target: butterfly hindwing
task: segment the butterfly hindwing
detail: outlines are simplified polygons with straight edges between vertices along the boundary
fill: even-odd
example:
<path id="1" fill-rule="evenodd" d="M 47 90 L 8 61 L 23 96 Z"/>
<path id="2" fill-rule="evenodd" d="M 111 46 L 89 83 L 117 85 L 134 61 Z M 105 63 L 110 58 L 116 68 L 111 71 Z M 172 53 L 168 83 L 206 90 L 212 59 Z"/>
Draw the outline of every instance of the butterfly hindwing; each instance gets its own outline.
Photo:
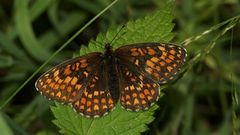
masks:
<path id="1" fill-rule="evenodd" d="M 120 89 L 120 100 L 122 107 L 128 110 L 132 111 L 136 111 L 145 110 L 149 108 L 154 103 L 157 101 L 159 94 L 159 85 L 155 82 L 149 78 L 146 77 L 136 71 L 132 71 L 134 70 L 128 67 L 130 66 L 123 65 L 121 66 L 119 66 L 120 78 L 120 84 L 121 82 Z"/>

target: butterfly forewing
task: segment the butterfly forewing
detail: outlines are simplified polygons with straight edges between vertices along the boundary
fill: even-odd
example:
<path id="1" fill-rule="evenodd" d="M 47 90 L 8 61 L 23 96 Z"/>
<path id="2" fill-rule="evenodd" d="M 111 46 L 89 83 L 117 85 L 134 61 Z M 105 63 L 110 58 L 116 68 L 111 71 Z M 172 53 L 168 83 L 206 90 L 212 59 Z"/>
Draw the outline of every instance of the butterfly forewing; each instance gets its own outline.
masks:
<path id="1" fill-rule="evenodd" d="M 53 99 L 60 102 L 66 103 L 70 103 L 81 97 L 82 92 L 83 94 L 84 87 L 89 79 L 92 78 L 92 74 L 96 72 L 96 65 L 100 62 L 99 57 L 101 53 L 90 53 L 90 54 L 69 60 L 51 69 L 45 73 L 37 80 L 35 85 L 36 85 L 37 90 L 41 92 L 42 94 L 48 98 Z"/>
<path id="2" fill-rule="evenodd" d="M 186 51 L 184 48 L 177 46 L 173 44 L 153 43 L 139 43 L 141 44 L 136 44 L 128 45 L 121 47 L 116 50 L 117 55 L 121 61 L 126 63 L 128 61 L 129 65 L 134 64 L 136 68 L 134 69 L 146 75 L 143 77 L 150 76 L 154 79 L 154 80 L 160 84 L 165 83 L 169 80 L 173 78 L 173 77 L 184 63 L 185 61 L 186 55 Z"/>

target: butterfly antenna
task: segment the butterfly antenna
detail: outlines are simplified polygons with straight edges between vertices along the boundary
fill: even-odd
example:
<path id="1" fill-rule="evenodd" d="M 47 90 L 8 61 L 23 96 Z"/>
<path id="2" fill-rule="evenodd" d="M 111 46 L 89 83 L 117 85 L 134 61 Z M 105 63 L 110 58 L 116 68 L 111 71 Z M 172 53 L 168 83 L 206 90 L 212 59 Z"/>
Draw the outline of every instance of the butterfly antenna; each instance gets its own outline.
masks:
<path id="1" fill-rule="evenodd" d="M 113 38 L 109 44 L 111 44 L 116 38 L 123 29 L 124 27 L 125 29 L 125 25 L 124 24 Z"/>

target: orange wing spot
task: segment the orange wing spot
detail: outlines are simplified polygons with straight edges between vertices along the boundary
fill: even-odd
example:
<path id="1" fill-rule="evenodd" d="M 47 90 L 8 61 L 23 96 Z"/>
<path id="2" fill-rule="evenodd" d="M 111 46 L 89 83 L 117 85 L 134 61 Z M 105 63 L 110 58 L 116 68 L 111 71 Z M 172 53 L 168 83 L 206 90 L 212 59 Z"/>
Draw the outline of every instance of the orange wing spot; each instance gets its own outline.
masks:
<path id="1" fill-rule="evenodd" d="M 177 64 L 174 63 L 173 66 L 174 68 L 177 67 Z"/>
<path id="2" fill-rule="evenodd" d="M 133 82 L 136 82 L 136 79 L 135 78 L 131 78 L 132 83 Z"/>
<path id="3" fill-rule="evenodd" d="M 139 101 L 136 97 L 134 100 L 134 103 L 132 104 L 137 105 L 139 104 Z"/>
<path id="4" fill-rule="evenodd" d="M 88 72 L 84 71 L 83 74 L 86 76 L 84 77 L 88 77 Z"/>
<path id="5" fill-rule="evenodd" d="M 137 59 L 136 58 L 135 65 L 139 66 L 139 60 Z"/>
<path id="6" fill-rule="evenodd" d="M 59 84 L 55 84 L 53 88 L 54 90 L 55 88 L 55 90 L 59 88 Z"/>
<path id="7" fill-rule="evenodd" d="M 168 63 L 171 63 L 173 61 L 170 59 L 166 59 L 167 64 Z"/>
<path id="8" fill-rule="evenodd" d="M 59 92 L 61 91 L 57 92 L 56 97 L 61 97 L 61 92 Z"/>
<path id="9" fill-rule="evenodd" d="M 167 53 L 166 52 L 162 52 L 163 57 L 164 56 L 167 56 Z"/>
<path id="10" fill-rule="evenodd" d="M 126 100 L 130 99 L 130 95 L 126 95 Z"/>
<path id="11" fill-rule="evenodd" d="M 158 73 L 153 73 L 153 77 L 154 75 L 157 79 L 158 78 L 160 77 Z"/>
<path id="12" fill-rule="evenodd" d="M 146 97 L 149 99 L 147 100 L 151 100 L 154 99 L 150 96 Z"/>
<path id="13" fill-rule="evenodd" d="M 72 78 L 68 76 L 67 76 L 65 80 L 64 79 L 64 83 L 68 84 L 71 80 Z"/>
<path id="14" fill-rule="evenodd" d="M 163 61 L 159 62 L 159 63 L 162 67 L 165 66 L 165 62 Z"/>
<path id="15" fill-rule="evenodd" d="M 99 92 L 98 91 L 94 91 L 94 96 L 99 96 Z"/>
<path id="16" fill-rule="evenodd" d="M 103 95 L 105 92 L 104 91 L 100 91 L 100 95 Z"/>
<path id="17" fill-rule="evenodd" d="M 156 70 L 159 71 L 161 70 L 160 66 L 156 66 Z"/>
<path id="18" fill-rule="evenodd" d="M 148 54 L 151 55 L 155 55 L 156 53 L 157 52 L 153 49 L 149 48 L 148 50 Z"/>
<path id="19" fill-rule="evenodd" d="M 146 85 L 149 89 L 151 86 L 148 82 Z"/>
<path id="20" fill-rule="evenodd" d="M 125 101 L 125 99 L 122 95 L 121 100 L 121 101 Z"/>
<path id="21" fill-rule="evenodd" d="M 107 109 L 107 106 L 105 105 L 102 106 L 103 109 Z"/>
<path id="22" fill-rule="evenodd" d="M 146 65 L 152 68 L 156 65 L 152 62 L 153 61 L 148 60 L 146 61 Z"/>
<path id="23" fill-rule="evenodd" d="M 75 90 L 72 94 L 72 97 L 75 97 L 77 94 Z"/>
<path id="24" fill-rule="evenodd" d="M 51 92 L 50 95 L 53 96 L 56 94 L 53 92 Z"/>
<path id="25" fill-rule="evenodd" d="M 43 80 L 39 80 L 40 85 L 41 85 L 45 84 L 41 81 Z"/>
<path id="26" fill-rule="evenodd" d="M 91 106 L 92 104 L 92 102 L 88 101 L 87 102 L 87 107 Z"/>
<path id="27" fill-rule="evenodd" d="M 169 58 L 172 60 L 174 60 L 175 57 L 173 55 L 169 55 Z"/>
<path id="28" fill-rule="evenodd" d="M 43 75 L 46 77 L 47 77 L 50 75 L 48 74 Z"/>
<path id="29" fill-rule="evenodd" d="M 84 106 L 82 104 L 80 107 L 80 110 L 84 110 Z"/>
<path id="30" fill-rule="evenodd" d="M 152 74 L 153 73 L 153 69 L 151 68 L 147 68 L 145 69 L 147 73 Z"/>
<path id="31" fill-rule="evenodd" d="M 173 69 L 173 67 L 169 66 L 167 66 L 167 69 L 170 73 Z"/>
<path id="32" fill-rule="evenodd" d="M 93 110 L 95 110 L 95 111 L 99 110 L 99 106 L 98 105 L 94 105 Z"/>
<path id="33" fill-rule="evenodd" d="M 86 98 L 81 98 L 81 104 L 86 104 Z"/>
<path id="34" fill-rule="evenodd" d="M 142 100 L 142 104 L 146 104 L 146 101 L 144 100 Z"/>
<path id="35" fill-rule="evenodd" d="M 177 57 L 180 58 L 181 58 L 181 54 L 177 54 Z"/>
<path id="36" fill-rule="evenodd" d="M 57 76 L 54 78 L 55 82 L 56 82 L 60 79 L 59 76 Z"/>
<path id="37" fill-rule="evenodd" d="M 76 106 L 79 106 L 80 102 L 78 101 L 74 103 Z"/>
<path id="38" fill-rule="evenodd" d="M 73 77 L 72 82 L 71 80 L 71 85 L 75 85 L 78 80 L 77 77 Z"/>
<path id="39" fill-rule="evenodd" d="M 64 71 L 64 75 L 70 75 L 72 71 L 71 72 L 70 68 L 66 68 Z"/>
<path id="40" fill-rule="evenodd" d="M 51 91 L 47 90 L 44 92 L 49 94 L 50 92 Z"/>
<path id="41" fill-rule="evenodd" d="M 156 63 L 160 60 L 156 57 L 153 57 L 152 56 L 151 61 Z"/>
<path id="42" fill-rule="evenodd" d="M 52 83 L 50 83 L 49 87 L 53 88 L 55 84 L 53 81 Z"/>
<path id="43" fill-rule="evenodd" d="M 169 73 L 165 73 L 164 75 L 168 77 L 169 75 Z"/>
<path id="44" fill-rule="evenodd" d="M 113 100 L 111 99 L 109 99 L 108 102 L 109 104 L 113 104 Z"/>
<path id="45" fill-rule="evenodd" d="M 132 84 L 130 87 L 130 90 L 134 90 L 135 88 Z"/>
<path id="46" fill-rule="evenodd" d="M 97 104 L 99 103 L 99 100 L 98 99 L 94 99 L 93 102 Z"/>
<path id="47" fill-rule="evenodd" d="M 154 83 L 153 86 L 154 88 L 158 85 Z"/>
<path id="48" fill-rule="evenodd" d="M 156 91 L 152 90 L 150 91 L 153 96 L 155 93 L 155 92 Z"/>
<path id="49" fill-rule="evenodd" d="M 133 48 L 129 51 L 133 52 L 137 50 L 137 48 Z"/>
<path id="50" fill-rule="evenodd" d="M 139 96 L 141 99 L 144 99 L 145 97 L 143 93 L 140 93 Z"/>
<path id="51" fill-rule="evenodd" d="M 70 92 L 72 91 L 72 87 L 68 86 L 67 91 Z"/>
<path id="52" fill-rule="evenodd" d="M 130 101 L 128 101 L 127 100 L 126 105 L 131 105 Z"/>
<path id="53" fill-rule="evenodd" d="M 170 53 L 174 55 L 176 52 L 175 50 L 170 50 Z"/>
<path id="54" fill-rule="evenodd" d="M 88 94 L 88 96 L 87 97 L 91 99 L 93 96 L 92 94 Z"/>
<path id="55" fill-rule="evenodd" d="M 46 89 L 47 85 L 43 85 L 42 88 L 45 89 Z"/>
<path id="56" fill-rule="evenodd" d="M 136 98 L 137 96 L 137 94 L 135 93 L 133 93 L 133 97 Z"/>
<path id="57" fill-rule="evenodd" d="M 148 90 L 146 89 L 142 92 L 144 92 L 144 95 L 149 95 L 150 94 Z"/>
<path id="58" fill-rule="evenodd" d="M 83 86 L 81 84 L 77 84 L 75 87 L 76 90 L 78 90 Z"/>
<path id="59" fill-rule="evenodd" d="M 81 63 L 80 66 L 80 68 L 86 68 L 88 65 L 88 63 Z"/>
<path id="60" fill-rule="evenodd" d="M 56 82 L 60 84 L 64 81 L 61 79 L 60 79 Z"/>
<path id="61" fill-rule="evenodd" d="M 86 111 L 90 113 L 91 112 L 91 108 L 88 108 Z"/>
<path id="62" fill-rule="evenodd" d="M 160 46 L 158 46 L 158 49 L 162 51 L 165 51 L 166 49 L 164 47 Z"/>
<path id="63" fill-rule="evenodd" d="M 91 84 L 90 87 L 90 88 L 94 88 L 95 84 Z"/>
<path id="64" fill-rule="evenodd" d="M 106 99 L 104 97 L 102 100 L 101 98 L 101 103 L 105 104 L 106 103 Z"/>
<path id="65" fill-rule="evenodd" d="M 61 90 L 64 90 L 66 86 L 67 85 L 62 84 L 60 87 Z"/>
<path id="66" fill-rule="evenodd" d="M 133 56 L 139 56 L 139 53 L 135 51 L 130 54 Z"/>
<path id="67" fill-rule="evenodd" d="M 48 79 L 47 78 L 46 83 L 50 84 L 52 80 L 53 79 Z"/>
<path id="68" fill-rule="evenodd" d="M 138 48 L 138 51 L 142 57 L 143 55 L 144 57 L 144 53 L 141 48 Z"/>
<path id="69" fill-rule="evenodd" d="M 59 74 L 59 70 L 57 70 L 54 72 L 54 76 L 58 76 Z"/>
<path id="70" fill-rule="evenodd" d="M 164 60 L 165 59 L 167 58 L 163 55 L 161 55 L 160 59 Z"/>
<path id="71" fill-rule="evenodd" d="M 62 100 L 66 100 L 67 98 L 68 97 L 64 96 L 63 95 Z"/>

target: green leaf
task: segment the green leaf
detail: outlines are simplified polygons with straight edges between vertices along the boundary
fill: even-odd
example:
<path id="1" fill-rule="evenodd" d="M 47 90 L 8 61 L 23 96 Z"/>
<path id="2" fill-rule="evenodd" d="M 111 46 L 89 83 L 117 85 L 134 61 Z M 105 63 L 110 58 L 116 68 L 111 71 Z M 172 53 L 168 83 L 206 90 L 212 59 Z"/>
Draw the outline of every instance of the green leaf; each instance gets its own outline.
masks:
<path id="1" fill-rule="evenodd" d="M 85 118 L 74 112 L 70 106 L 62 105 L 56 102 L 56 106 L 52 106 L 51 108 L 56 118 L 53 122 L 60 128 L 60 132 L 64 134 L 71 135 L 77 135 L 81 134 L 88 135 L 104 135 L 108 134 L 115 135 L 121 134 L 126 135 L 130 134 L 134 135 L 138 135 L 148 129 L 146 125 L 154 120 L 153 116 L 154 112 L 159 106 L 155 105 L 146 111 L 138 112 L 130 112 L 125 110 L 120 107 L 120 104 L 117 105 L 115 110 L 106 116 L 100 118 L 92 119 Z M 167 3 L 163 9 L 157 11 L 153 14 L 141 19 L 135 21 L 131 21 L 126 24 L 126 26 L 114 40 L 111 44 L 115 48 L 127 44 L 137 43 L 144 42 L 169 42 L 173 37 L 173 33 L 171 33 L 173 26 L 172 20 L 173 18 L 171 10 L 173 9 L 173 3 Z M 110 28 L 106 34 L 98 34 L 96 41 L 91 41 L 88 47 L 83 47 L 80 51 L 81 55 L 91 52 L 98 51 L 103 51 L 104 46 L 107 42 L 111 42 L 118 32 L 121 27 L 120 25 L 118 28 Z"/>

